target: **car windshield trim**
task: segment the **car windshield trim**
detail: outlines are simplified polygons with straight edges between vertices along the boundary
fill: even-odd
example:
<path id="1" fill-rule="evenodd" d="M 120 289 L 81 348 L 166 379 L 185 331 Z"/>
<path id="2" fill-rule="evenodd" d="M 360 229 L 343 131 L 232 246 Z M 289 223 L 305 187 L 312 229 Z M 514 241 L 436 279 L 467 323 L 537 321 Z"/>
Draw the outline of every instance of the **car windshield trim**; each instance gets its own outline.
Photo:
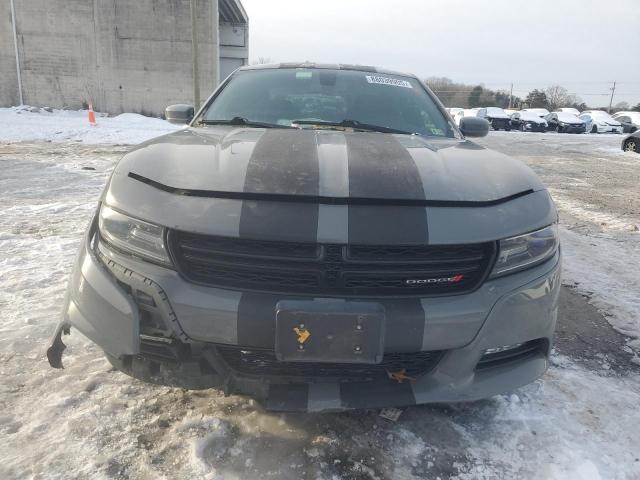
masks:
<path id="1" fill-rule="evenodd" d="M 362 123 L 356 120 L 349 119 L 345 119 L 339 122 L 334 122 L 318 120 L 308 120 L 303 119 L 299 120 L 292 120 L 291 123 L 292 128 L 296 125 L 306 125 L 326 127 L 353 128 L 351 129 L 384 133 L 400 134 L 413 135 L 422 135 L 418 133 L 402 130 L 384 126 Z"/>
<path id="2" fill-rule="evenodd" d="M 198 122 L 199 125 L 226 125 L 243 126 L 255 128 L 282 128 L 287 129 L 296 128 L 288 125 L 286 125 L 269 123 L 265 122 L 254 121 L 247 119 L 243 117 L 235 117 L 231 119 L 200 119 Z"/>

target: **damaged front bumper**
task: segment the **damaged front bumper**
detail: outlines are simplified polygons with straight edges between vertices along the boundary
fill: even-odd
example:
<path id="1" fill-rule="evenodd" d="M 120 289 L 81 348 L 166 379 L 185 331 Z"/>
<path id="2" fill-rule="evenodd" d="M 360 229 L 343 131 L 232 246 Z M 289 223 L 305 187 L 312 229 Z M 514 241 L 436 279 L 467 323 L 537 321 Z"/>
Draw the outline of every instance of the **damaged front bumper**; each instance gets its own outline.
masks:
<path id="1" fill-rule="evenodd" d="M 117 368 L 135 377 L 151 382 L 189 388 L 223 388 L 226 393 L 250 394 L 268 409 L 286 411 L 335 411 L 481 399 L 525 385 L 540 377 L 546 369 L 556 320 L 560 278 L 560 255 L 530 270 L 488 281 L 477 291 L 460 296 L 421 299 L 425 325 L 420 351 L 408 351 L 390 337 L 379 370 L 373 367 L 352 371 L 348 365 L 341 371 L 307 369 L 308 365 L 295 365 L 289 374 L 273 356 L 273 338 L 259 338 L 252 346 L 239 341 L 238 311 L 243 292 L 198 286 L 186 282 L 175 271 L 137 260 L 106 249 L 97 248 L 95 220 L 87 232 L 71 278 L 62 320 L 56 330 L 47 353 L 51 366 L 60 368 L 64 344 L 61 337 L 73 326 L 101 347 Z M 391 329 L 395 319 L 411 314 L 401 300 L 385 300 Z M 250 308 L 266 325 L 272 322 L 263 307 L 273 301 L 266 296 L 257 296 Z"/>

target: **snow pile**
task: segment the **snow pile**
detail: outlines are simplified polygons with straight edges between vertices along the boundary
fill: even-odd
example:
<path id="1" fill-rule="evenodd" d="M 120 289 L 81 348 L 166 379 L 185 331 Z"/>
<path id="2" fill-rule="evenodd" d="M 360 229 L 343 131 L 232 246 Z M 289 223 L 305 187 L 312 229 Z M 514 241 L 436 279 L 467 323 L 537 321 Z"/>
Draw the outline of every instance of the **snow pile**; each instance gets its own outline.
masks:
<path id="1" fill-rule="evenodd" d="M 138 114 L 126 113 L 112 117 L 97 113 L 97 125 L 91 126 L 88 122 L 88 114 L 86 110 L 73 111 L 69 110 L 43 109 L 32 107 L 22 106 L 20 107 L 0 108 L 0 142 L 32 142 L 36 141 L 59 142 L 80 142 L 90 144 L 136 144 L 169 132 L 174 131 L 182 127 L 157 118 L 146 117 Z"/>
<path id="2" fill-rule="evenodd" d="M 468 461 L 460 466 L 459 480 L 474 480 L 480 478 L 535 478 L 553 480 L 595 480 L 639 478 L 640 462 L 633 446 L 638 437 L 637 424 L 624 414 L 616 415 L 615 412 L 633 412 L 640 396 L 640 388 L 636 378 L 601 377 L 578 367 L 566 358 L 560 357 L 543 380 L 519 390 L 517 394 L 499 396 L 482 407 L 474 406 L 462 407 L 453 420 L 459 433 L 467 443 Z M 493 419 L 486 423 L 486 417 Z"/>
<path id="3" fill-rule="evenodd" d="M 640 222 L 629 215 L 629 219 L 622 215 L 605 212 L 601 211 L 594 205 L 572 199 L 562 191 L 556 188 L 549 188 L 557 208 L 569 214 L 573 217 L 581 221 L 593 223 L 605 231 L 616 232 L 636 232 L 640 231 Z"/>

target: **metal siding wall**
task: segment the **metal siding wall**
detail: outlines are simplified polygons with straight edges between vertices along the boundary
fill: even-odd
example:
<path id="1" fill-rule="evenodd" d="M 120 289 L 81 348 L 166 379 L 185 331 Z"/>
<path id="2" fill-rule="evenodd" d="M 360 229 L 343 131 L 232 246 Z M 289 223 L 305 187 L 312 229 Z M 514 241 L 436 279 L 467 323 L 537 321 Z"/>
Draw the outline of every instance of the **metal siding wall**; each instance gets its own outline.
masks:
<path id="1" fill-rule="evenodd" d="M 25 100 L 26 104 L 78 108 L 85 102 L 91 101 L 96 109 L 114 114 L 128 111 L 160 116 L 166 105 L 172 103 L 193 103 L 191 57 L 190 0 L 15 0 Z M 218 71 L 218 0 L 199 0 L 198 29 L 201 91 L 204 98 L 216 87 Z M 17 85 L 8 1 L 0 3 L 0 65 L 3 79 L 0 83 L 0 105 L 17 105 Z"/>
<path id="2" fill-rule="evenodd" d="M 18 85 L 14 49 L 14 43 L 12 30 L 10 2 L 6 1 L 0 1 L 0 105 L 17 105 L 19 102 Z"/>

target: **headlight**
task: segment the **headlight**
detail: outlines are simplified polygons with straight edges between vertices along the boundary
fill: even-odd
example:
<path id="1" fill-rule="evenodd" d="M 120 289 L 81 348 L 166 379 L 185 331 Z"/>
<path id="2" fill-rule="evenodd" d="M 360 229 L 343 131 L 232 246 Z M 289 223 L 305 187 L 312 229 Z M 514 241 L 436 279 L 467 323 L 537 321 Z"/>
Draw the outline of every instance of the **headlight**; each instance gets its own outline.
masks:
<path id="1" fill-rule="evenodd" d="M 493 277 L 526 269 L 532 267 L 545 261 L 552 257 L 558 249 L 559 243 L 557 224 L 554 224 L 540 230 L 527 234 L 509 238 L 499 241 L 499 248 L 498 257 L 492 273 Z"/>
<path id="2" fill-rule="evenodd" d="M 103 239 L 116 248 L 152 261 L 168 265 L 172 265 L 167 253 L 164 238 L 164 228 L 144 221 L 133 218 L 118 212 L 103 204 L 100 209 L 99 220 L 99 230 Z"/>

